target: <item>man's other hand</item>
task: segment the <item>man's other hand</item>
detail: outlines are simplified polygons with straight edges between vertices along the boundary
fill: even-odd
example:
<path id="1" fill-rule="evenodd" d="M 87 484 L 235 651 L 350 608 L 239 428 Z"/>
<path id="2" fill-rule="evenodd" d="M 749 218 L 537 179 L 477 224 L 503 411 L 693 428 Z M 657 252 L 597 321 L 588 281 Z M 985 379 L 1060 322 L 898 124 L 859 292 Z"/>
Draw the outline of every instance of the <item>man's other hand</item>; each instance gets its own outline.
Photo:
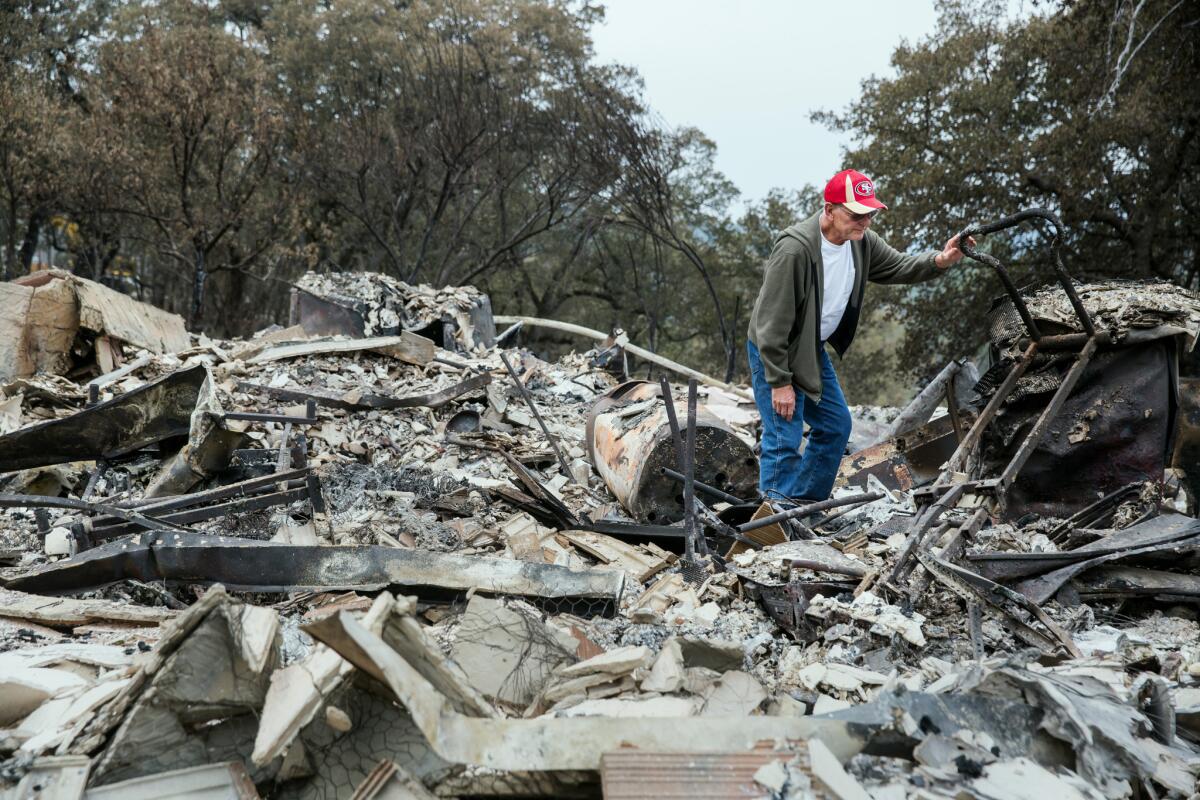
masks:
<path id="1" fill-rule="evenodd" d="M 792 420 L 796 405 L 796 394 L 791 384 L 779 387 L 773 388 L 771 393 L 772 407 L 776 413 L 788 421 Z"/>
<path id="2" fill-rule="evenodd" d="M 959 246 L 959 236 L 955 234 L 946 244 L 943 250 L 936 255 L 934 260 L 937 268 L 943 270 L 948 268 L 962 259 L 965 256 Z M 971 247 L 975 247 L 977 241 L 972 237 L 968 237 L 967 243 Z"/>

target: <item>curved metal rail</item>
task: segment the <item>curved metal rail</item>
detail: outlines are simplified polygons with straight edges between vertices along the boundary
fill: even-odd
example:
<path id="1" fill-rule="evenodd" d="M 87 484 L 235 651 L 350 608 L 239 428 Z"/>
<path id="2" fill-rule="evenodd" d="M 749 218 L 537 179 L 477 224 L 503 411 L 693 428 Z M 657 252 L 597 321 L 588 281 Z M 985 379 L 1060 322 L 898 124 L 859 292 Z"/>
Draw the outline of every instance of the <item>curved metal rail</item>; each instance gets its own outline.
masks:
<path id="1" fill-rule="evenodd" d="M 1062 261 L 1061 250 L 1063 227 L 1061 220 L 1052 212 L 1039 208 L 1029 208 L 987 224 L 972 224 L 959 233 L 959 247 L 966 256 L 992 267 L 997 273 L 1018 312 L 1032 341 L 1039 341 L 1042 336 L 1024 301 L 1002 262 L 988 254 L 979 252 L 967 242 L 969 238 L 988 235 L 1017 226 L 1026 220 L 1039 219 L 1049 222 L 1055 231 L 1051 240 L 1056 277 L 1067 295 L 1075 314 L 1088 337 L 1095 335 L 1095 326 L 1089 314 L 1081 302 Z"/>

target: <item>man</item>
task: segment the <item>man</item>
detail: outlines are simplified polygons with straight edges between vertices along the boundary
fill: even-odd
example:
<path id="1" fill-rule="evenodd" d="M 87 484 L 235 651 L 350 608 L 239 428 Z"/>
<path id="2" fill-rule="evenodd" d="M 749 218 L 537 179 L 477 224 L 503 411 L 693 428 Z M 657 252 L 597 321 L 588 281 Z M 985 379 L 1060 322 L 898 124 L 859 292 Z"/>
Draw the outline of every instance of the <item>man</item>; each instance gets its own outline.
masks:
<path id="1" fill-rule="evenodd" d="M 755 399 L 763 424 L 759 487 L 765 497 L 800 502 L 822 500 L 829 497 L 851 429 L 851 417 L 835 372 L 824 346 L 827 342 L 843 357 L 855 334 L 867 279 L 881 283 L 916 283 L 936 277 L 964 257 L 954 236 L 941 251 L 912 256 L 899 254 L 869 228 L 876 214 L 887 207 L 876 197 L 874 184 L 865 174 L 846 169 L 833 177 L 825 187 L 823 210 L 803 222 L 789 227 L 778 237 L 764 270 L 764 281 L 750 319 L 747 346 Z M 805 421 L 811 427 L 809 440 L 801 457 L 800 448 Z"/>

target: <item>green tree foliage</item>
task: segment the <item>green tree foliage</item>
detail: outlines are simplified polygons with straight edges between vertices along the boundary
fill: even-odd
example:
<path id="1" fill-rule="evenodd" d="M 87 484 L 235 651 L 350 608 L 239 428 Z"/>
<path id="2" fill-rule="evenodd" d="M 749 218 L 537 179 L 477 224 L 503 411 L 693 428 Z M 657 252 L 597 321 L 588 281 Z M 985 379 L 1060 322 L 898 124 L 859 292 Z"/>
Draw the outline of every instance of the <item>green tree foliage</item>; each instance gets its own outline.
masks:
<path id="1" fill-rule="evenodd" d="M 969 222 L 995 219 L 1034 205 L 1058 212 L 1067 228 L 1066 267 L 1077 277 L 1159 278 L 1194 286 L 1197 278 L 1197 180 L 1200 176 L 1200 86 L 1193 77 L 1200 73 L 1200 6 L 1175 0 L 1119 0 L 1115 3 L 1067 3 L 1022 21 L 1007 21 L 994 3 L 944 2 L 936 32 L 926 40 L 898 48 L 892 57 L 896 76 L 865 81 L 861 96 L 840 113 L 820 113 L 815 117 L 854 138 L 845 161 L 875 176 L 890 205 L 878 228 L 893 244 L 935 247 Z M 1003 289 L 989 269 L 966 261 L 948 278 L 915 288 L 876 290 L 873 297 L 882 312 L 905 327 L 901 362 L 929 375 L 949 358 L 971 353 L 984 336 L 982 312 Z M 1048 250 L 1041 235 L 995 237 L 983 243 L 1026 282 L 1049 278 Z"/>

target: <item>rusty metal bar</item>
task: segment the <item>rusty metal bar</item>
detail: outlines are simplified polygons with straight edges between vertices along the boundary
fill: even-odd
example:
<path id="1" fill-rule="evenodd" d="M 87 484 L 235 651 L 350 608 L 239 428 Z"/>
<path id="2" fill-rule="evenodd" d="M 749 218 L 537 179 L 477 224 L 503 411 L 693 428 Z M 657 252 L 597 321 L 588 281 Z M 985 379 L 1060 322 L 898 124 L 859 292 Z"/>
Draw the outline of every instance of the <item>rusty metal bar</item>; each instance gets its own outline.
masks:
<path id="1" fill-rule="evenodd" d="M 872 492 L 836 499 L 831 499 L 797 507 L 789 510 L 755 520 L 736 527 L 737 531 L 744 533 L 801 516 L 842 506 L 869 502 L 880 499 L 884 496 L 882 492 Z"/>
<path id="2" fill-rule="evenodd" d="M 1093 336 L 1096 332 L 1093 322 L 1080 300 L 1061 258 L 1061 247 L 1063 231 L 1062 223 L 1056 215 L 1044 209 L 1030 208 L 988 224 L 967 226 L 959 235 L 959 247 L 965 255 L 993 267 L 999 276 L 1023 321 L 1032 340 L 1039 340 L 1041 336 L 1024 302 L 1001 262 L 990 255 L 979 253 L 967 243 L 968 237 L 987 235 L 1015 226 L 1024 221 L 1032 219 L 1041 219 L 1050 223 L 1054 230 L 1051 246 L 1057 280 L 1065 291 L 1076 315 L 1088 337 Z"/>
<path id="3" fill-rule="evenodd" d="M 981 507 L 963 524 L 956 529 L 938 555 L 941 560 L 952 563 L 961 555 L 966 543 L 966 539 L 976 534 L 988 519 L 988 511 Z M 932 580 L 931 574 L 926 570 L 922 568 L 914 580 L 909 596 L 915 599 L 922 596 L 928 588 Z"/>
<path id="4" fill-rule="evenodd" d="M 115 504 L 118 509 L 136 509 L 140 512 L 152 513 L 156 514 L 191 507 L 209 502 L 237 497 L 245 497 L 270 491 L 273 484 L 302 477 L 308 473 L 309 467 L 303 467 L 283 473 L 273 473 L 205 491 L 162 499 L 154 498 Z M 93 524 L 107 524 L 109 520 L 99 517 L 93 520 Z M 124 519 L 121 515 L 112 514 L 108 516 Z"/>
<path id="5" fill-rule="evenodd" d="M 1061 409 L 1088 364 L 1098 345 L 1097 339 L 1093 336 L 1080 352 L 1076 360 L 1026 438 L 1001 475 L 999 489 L 1001 494 L 1010 486 L 1041 440 L 1053 419 Z"/>
<path id="6" fill-rule="evenodd" d="M 512 380 L 519 390 L 526 404 L 535 418 L 554 451 L 565 476 L 573 483 L 577 483 L 566 459 L 562 452 L 556 437 L 550 432 L 539 411 L 530 393 L 523 383 L 504 352 L 501 349 L 498 353 Z"/>
<path id="7" fill-rule="evenodd" d="M 689 379 L 688 387 L 686 436 L 684 448 L 684 502 L 686 538 L 685 545 L 685 555 L 688 561 L 693 562 L 698 551 L 698 531 L 696 518 L 694 477 L 697 405 L 697 384 L 695 379 Z"/>
<path id="8" fill-rule="evenodd" d="M 1081 349 L 1091 338 L 1096 338 L 1099 344 L 1108 344 L 1111 340 L 1111 334 L 1107 331 L 1102 330 L 1091 336 L 1085 333 L 1073 333 L 1042 337 L 1038 340 L 1039 350 L 1044 351 L 1075 350 Z M 1018 344 L 1022 347 L 1028 346 L 1029 340 L 1023 338 Z"/>
<path id="9" fill-rule="evenodd" d="M 710 496 L 714 499 L 736 505 L 741 505 L 748 502 L 744 500 L 710 485 L 697 480 L 693 477 L 693 481 L 695 489 Z M 685 477 L 681 472 L 665 467 L 662 470 L 662 474 L 682 483 L 685 481 Z"/>
<path id="10" fill-rule="evenodd" d="M 960 471 L 967 456 L 978 444 L 986 427 L 998 412 L 1001 405 L 1012 391 L 1017 381 L 1024 373 L 1030 364 L 1039 347 L 1038 342 L 1031 342 L 1019 358 L 992 397 L 948 461 L 943 477 L 954 472 Z"/>
<path id="11" fill-rule="evenodd" d="M 160 530 L 164 529 L 184 533 L 194 532 L 187 528 L 164 520 L 151 518 L 137 512 L 102 503 L 78 500 L 73 498 L 6 494 L 0 494 L 0 508 L 54 508 L 104 514 L 124 520 L 132 525 L 149 530 Z"/>
<path id="12" fill-rule="evenodd" d="M 909 574 L 912 569 L 909 562 L 919 550 L 919 546 L 929 528 L 939 519 L 942 513 L 955 505 L 963 493 L 965 488 L 963 484 L 953 484 L 918 517 L 906 542 L 893 567 L 889 580 L 895 582 Z"/>
<path id="13" fill-rule="evenodd" d="M 668 379 L 664 375 L 660 379 L 661 395 L 664 401 L 666 414 L 671 432 L 675 450 L 677 467 L 680 471 L 679 480 L 685 480 L 683 472 L 685 473 L 682 438 L 678 421 L 675 411 L 673 396 Z"/>
<path id="14" fill-rule="evenodd" d="M 170 512 L 154 520 L 156 529 L 169 529 L 192 533 L 197 532 L 188 528 L 177 529 L 177 525 L 204 521 L 234 513 L 244 513 L 287 504 L 308 498 L 309 488 L 304 480 L 296 480 L 282 484 L 285 489 L 267 494 L 258 494 L 215 505 Z M 136 532 L 134 523 L 122 522 L 100 526 L 94 525 L 89 528 L 85 519 L 85 531 L 92 540 L 101 541 Z"/>

